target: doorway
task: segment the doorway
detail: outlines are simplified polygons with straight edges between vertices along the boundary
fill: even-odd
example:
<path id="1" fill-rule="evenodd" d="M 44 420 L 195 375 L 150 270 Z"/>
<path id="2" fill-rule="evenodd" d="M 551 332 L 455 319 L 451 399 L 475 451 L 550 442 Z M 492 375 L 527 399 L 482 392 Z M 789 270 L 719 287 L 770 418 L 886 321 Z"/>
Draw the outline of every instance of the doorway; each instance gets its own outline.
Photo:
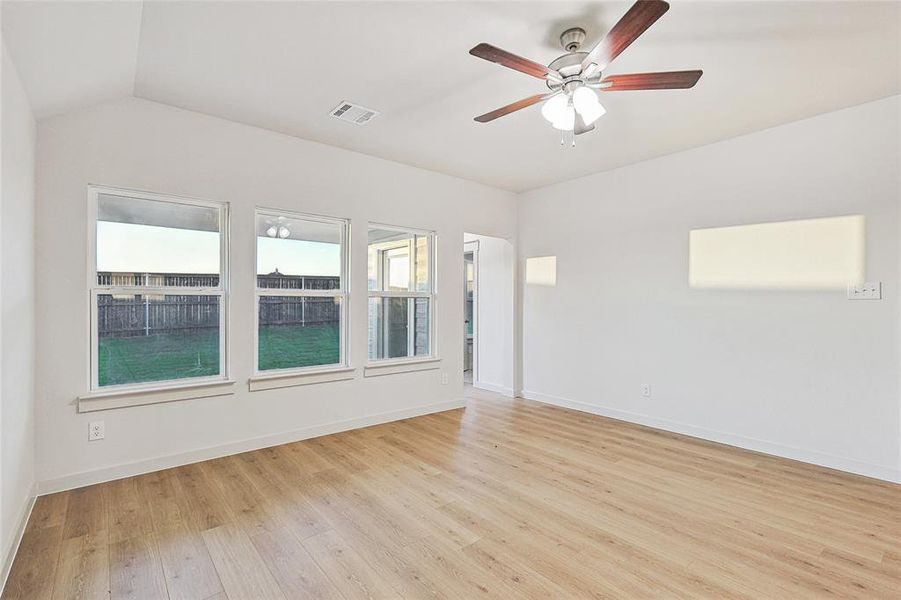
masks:
<path id="1" fill-rule="evenodd" d="M 513 243 L 508 239 L 464 232 L 463 241 L 462 331 L 463 337 L 461 378 L 464 385 L 513 397 L 514 361 L 514 276 L 515 264 Z"/>
<path id="2" fill-rule="evenodd" d="M 463 301 L 464 305 L 464 314 L 463 333 L 464 337 L 463 376 L 464 385 L 471 385 L 478 380 L 476 371 L 478 367 L 478 362 L 476 354 L 478 350 L 478 344 L 476 340 L 478 312 L 477 305 L 478 299 L 477 284 L 478 280 L 476 272 L 478 261 L 478 240 L 464 243 Z"/>

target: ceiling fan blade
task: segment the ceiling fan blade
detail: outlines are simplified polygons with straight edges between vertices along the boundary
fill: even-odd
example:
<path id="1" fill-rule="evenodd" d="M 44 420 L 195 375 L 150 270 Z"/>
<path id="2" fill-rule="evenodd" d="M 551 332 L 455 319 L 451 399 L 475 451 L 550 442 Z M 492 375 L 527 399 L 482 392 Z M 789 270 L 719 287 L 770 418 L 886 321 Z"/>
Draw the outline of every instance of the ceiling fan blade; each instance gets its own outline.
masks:
<path id="1" fill-rule="evenodd" d="M 469 51 L 472 55 L 501 65 L 511 69 L 516 70 L 540 79 L 550 79 L 554 81 L 563 81 L 558 73 L 543 65 L 516 55 L 486 43 L 480 43 Z"/>
<path id="2" fill-rule="evenodd" d="M 638 0 L 595 47 L 588 54 L 582 61 L 582 73 L 592 64 L 598 65 L 594 72 L 606 69 L 609 64 L 669 9 L 669 4 L 662 0 Z"/>
<path id="3" fill-rule="evenodd" d="M 481 123 L 485 123 L 519 110 L 530 106 L 556 95 L 561 92 L 554 92 L 546 94 L 539 94 L 528 97 L 486 113 L 475 118 L 474 120 Z"/>
<path id="4" fill-rule="evenodd" d="M 680 89 L 692 88 L 703 74 L 703 70 L 688 70 L 684 71 L 611 75 L 601 80 L 598 86 L 599 91 L 622 91 L 645 90 Z"/>

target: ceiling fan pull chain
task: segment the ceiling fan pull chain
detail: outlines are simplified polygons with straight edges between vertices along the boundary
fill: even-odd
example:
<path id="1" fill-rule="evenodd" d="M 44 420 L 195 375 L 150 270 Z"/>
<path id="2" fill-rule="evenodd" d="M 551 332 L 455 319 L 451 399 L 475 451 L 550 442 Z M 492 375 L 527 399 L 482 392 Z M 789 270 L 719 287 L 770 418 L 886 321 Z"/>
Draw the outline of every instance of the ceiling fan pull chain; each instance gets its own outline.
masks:
<path id="1" fill-rule="evenodd" d="M 563 130 L 561 130 L 561 138 L 560 145 L 563 146 L 564 146 L 565 140 L 565 131 Z"/>

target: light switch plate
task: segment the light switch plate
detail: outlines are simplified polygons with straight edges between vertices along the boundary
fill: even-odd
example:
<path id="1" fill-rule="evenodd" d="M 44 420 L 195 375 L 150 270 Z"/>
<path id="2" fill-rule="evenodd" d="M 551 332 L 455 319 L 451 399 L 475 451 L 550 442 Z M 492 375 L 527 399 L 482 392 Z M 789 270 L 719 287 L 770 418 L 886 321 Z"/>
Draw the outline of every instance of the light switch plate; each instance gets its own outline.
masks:
<path id="1" fill-rule="evenodd" d="M 878 300 L 882 299 L 882 286 L 881 282 L 867 282 L 859 285 L 849 285 L 848 290 L 848 300 Z"/>

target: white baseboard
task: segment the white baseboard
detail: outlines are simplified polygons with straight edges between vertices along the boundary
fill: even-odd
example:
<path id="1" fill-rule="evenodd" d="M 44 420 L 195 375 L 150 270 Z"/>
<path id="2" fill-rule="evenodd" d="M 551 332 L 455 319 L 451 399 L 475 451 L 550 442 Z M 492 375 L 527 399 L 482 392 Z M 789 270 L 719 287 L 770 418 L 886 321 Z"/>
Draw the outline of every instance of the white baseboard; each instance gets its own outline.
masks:
<path id="1" fill-rule="evenodd" d="M 116 465 L 41 481 L 38 485 L 38 494 L 43 495 L 184 465 L 244 452 L 322 436 L 398 420 L 465 407 L 465 400 L 461 398 L 436 404 L 422 405 L 405 409 L 324 424 L 240 441 L 131 463 Z"/>
<path id="2" fill-rule="evenodd" d="M 544 403 L 638 424 L 732 446 L 812 464 L 895 483 L 901 483 L 901 470 L 882 465 L 878 465 L 758 439 L 719 431 L 631 412 L 591 404 L 533 391 L 523 390 L 520 397 Z"/>
<path id="3" fill-rule="evenodd" d="M 20 511 L 12 539 L 4 550 L 2 565 L 2 573 L 0 573 L 0 591 L 4 590 L 16 555 L 22 540 L 27 523 L 35 503 L 37 486 L 33 482 L 25 502 Z"/>
<path id="4" fill-rule="evenodd" d="M 472 386 L 474 388 L 497 393 L 509 397 L 514 397 L 514 393 L 512 388 L 485 382 L 473 382 Z"/>

